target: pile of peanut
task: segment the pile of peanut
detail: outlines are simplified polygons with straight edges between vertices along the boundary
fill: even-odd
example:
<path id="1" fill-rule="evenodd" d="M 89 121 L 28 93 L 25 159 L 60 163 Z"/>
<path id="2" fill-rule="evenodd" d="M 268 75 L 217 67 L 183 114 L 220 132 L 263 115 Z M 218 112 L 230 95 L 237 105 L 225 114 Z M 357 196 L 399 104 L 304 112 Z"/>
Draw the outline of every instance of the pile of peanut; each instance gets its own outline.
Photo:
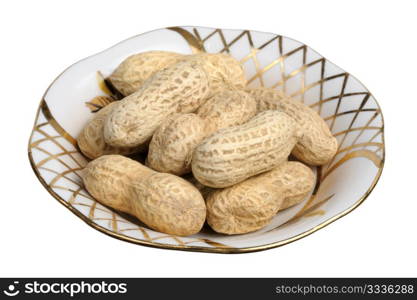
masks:
<path id="1" fill-rule="evenodd" d="M 206 54 L 185 55 L 162 51 L 151 51 L 133 55 L 124 60 L 107 80 L 125 97 L 102 108 L 86 126 L 78 137 L 79 149 L 91 160 L 83 171 L 83 181 L 88 192 L 101 203 L 114 209 L 133 215 L 152 229 L 169 234 L 184 236 L 195 234 L 201 230 L 205 222 L 216 232 L 226 234 L 241 234 L 251 232 L 266 226 L 279 211 L 299 203 L 311 192 L 315 184 L 315 176 L 310 167 L 322 165 L 330 161 L 337 151 L 337 143 L 324 120 L 312 109 L 274 89 L 247 87 L 244 72 L 239 62 L 227 54 Z M 145 165 L 126 156 L 134 153 L 147 153 Z"/>

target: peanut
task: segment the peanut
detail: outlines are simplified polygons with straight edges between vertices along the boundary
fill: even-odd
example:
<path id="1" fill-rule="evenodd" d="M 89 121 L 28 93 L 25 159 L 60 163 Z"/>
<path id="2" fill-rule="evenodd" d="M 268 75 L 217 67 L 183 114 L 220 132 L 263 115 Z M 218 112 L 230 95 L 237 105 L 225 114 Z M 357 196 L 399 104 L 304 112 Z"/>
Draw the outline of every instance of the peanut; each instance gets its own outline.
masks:
<path id="1" fill-rule="evenodd" d="M 268 88 L 247 89 L 247 91 L 256 99 L 258 106 L 258 111 L 274 109 L 280 110 L 286 113 L 295 120 L 296 120 L 302 131 L 302 135 L 295 147 L 292 153 L 295 157 L 304 162 L 311 165 L 323 165 L 330 161 L 337 152 L 338 144 L 336 138 L 333 136 L 324 120 L 320 117 L 318 113 L 309 107 L 298 101 L 287 97 L 280 91 Z"/>
<path id="2" fill-rule="evenodd" d="M 130 187 L 133 182 L 149 176 L 153 171 L 146 167 L 128 158 L 118 155 L 104 155 L 88 163 L 82 172 L 82 176 L 84 184 L 88 192 L 97 200 L 103 204 L 124 212 L 129 213 L 132 211 L 131 202 Z"/>
<path id="3" fill-rule="evenodd" d="M 286 209 L 299 203 L 303 201 L 313 189 L 315 185 L 315 176 L 311 169 L 305 165 L 300 162 L 294 161 L 289 161 L 281 167 L 281 170 L 285 170 L 286 174 L 292 174 L 282 179 L 283 184 L 282 191 L 284 194 L 284 200 L 279 209 L 280 210 Z M 275 176 L 272 173 L 271 176 Z"/>
<path id="4" fill-rule="evenodd" d="M 165 51 L 150 51 L 132 55 L 125 59 L 108 78 L 115 88 L 122 94 L 126 96 L 130 95 L 140 88 L 144 81 L 152 76 L 157 72 L 178 62 L 184 59 L 183 55 L 177 53 Z"/>
<path id="5" fill-rule="evenodd" d="M 108 78 L 115 88 L 124 95 L 127 96 L 138 90 L 148 78 L 152 77 L 156 72 L 180 62 L 188 60 L 200 60 L 209 80 L 210 94 L 213 95 L 228 85 L 232 85 L 238 88 L 245 88 L 246 81 L 243 69 L 239 62 L 229 55 L 221 53 L 214 54 L 204 53 L 193 55 L 184 55 L 172 52 L 164 51 L 150 51 L 132 55 L 125 59 Z"/>
<path id="6" fill-rule="evenodd" d="M 208 92 L 208 82 L 206 74 L 198 61 L 194 60 L 189 60 L 174 65 L 158 72 L 143 84 L 139 90 L 121 100 L 119 105 L 110 113 L 106 120 L 104 130 L 105 142 L 113 146 L 130 147 L 138 146 L 150 140 L 154 132 L 164 119 L 173 113 L 178 112 L 186 113 L 194 111 L 206 100 Z"/>
<path id="7" fill-rule="evenodd" d="M 219 92 L 228 86 L 233 86 L 238 89 L 243 89 L 246 85 L 246 80 L 243 68 L 239 62 L 231 56 L 227 54 L 221 53 L 212 54 L 210 53 L 202 53 L 200 54 L 193 55 L 187 58 L 190 59 L 197 59 L 202 61 L 202 65 L 208 77 L 210 90 L 210 96 L 211 96 Z"/>
<path id="8" fill-rule="evenodd" d="M 204 199 L 206 199 L 209 194 L 216 190 L 210 187 L 204 185 L 199 182 L 192 174 L 193 173 L 186 174 L 183 178 L 189 182 L 195 187 L 199 190 Z"/>
<path id="9" fill-rule="evenodd" d="M 242 181 L 250 177 L 272 169 L 285 161 L 288 157 L 294 146 L 298 140 L 299 134 L 298 126 L 294 120 L 283 112 L 270 110 L 260 113 L 245 124 L 220 130 L 202 142 L 195 150 L 192 159 L 192 171 L 195 177 L 203 184 L 212 187 L 227 187 Z"/>
<path id="10" fill-rule="evenodd" d="M 261 112 L 267 110 L 278 110 L 279 108 L 279 102 L 280 102 L 287 97 L 286 96 L 282 91 L 269 88 L 260 87 L 256 88 L 247 88 L 246 91 L 254 97 L 257 103 L 257 108 L 258 112 Z"/>
<path id="11" fill-rule="evenodd" d="M 289 199 L 306 197 L 314 185 L 314 175 L 310 169 L 301 163 L 298 162 L 288 161 L 267 172 L 248 179 L 233 186 L 221 190 L 217 190 L 210 193 L 206 200 L 207 210 L 207 223 L 217 232 L 227 234 L 239 234 L 251 232 L 259 229 L 268 224 L 275 215 L 285 204 Z"/>
<path id="12" fill-rule="evenodd" d="M 199 107 L 196 114 L 206 122 L 207 136 L 221 129 L 242 124 L 255 116 L 257 110 L 254 98 L 247 93 L 241 90 L 236 90 L 225 89 L 221 90 Z"/>
<path id="13" fill-rule="evenodd" d="M 103 155 L 110 154 L 117 154 L 126 155 L 142 151 L 142 147 L 128 148 L 130 147 L 114 147 L 106 144 L 104 140 L 104 132 L 103 134 L 105 120 L 109 114 L 118 104 L 118 102 L 112 102 L 104 107 L 94 115 L 93 119 L 87 123 L 87 124 L 83 129 L 77 139 L 77 143 L 82 153 L 87 157 L 91 159 L 94 159 Z"/>
<path id="14" fill-rule="evenodd" d="M 83 181 L 88 192 L 97 200 L 106 205 L 133 215 L 151 228 L 164 233 L 184 236 L 194 234 L 200 231 L 204 223 L 206 215 L 205 203 L 200 193 L 192 184 L 181 178 L 171 174 L 159 173 L 152 170 L 131 159 L 118 155 L 105 155 L 90 162 L 83 171 Z"/>
<path id="15" fill-rule="evenodd" d="M 166 172 L 178 175 L 182 175 L 191 171 L 191 159 L 194 149 L 208 136 L 220 129 L 236 125 L 242 124 L 255 115 L 256 111 L 256 104 L 254 99 L 244 91 L 233 90 L 223 90 L 208 100 L 198 109 L 197 114 L 177 114 L 163 122 L 155 132 L 150 143 L 147 161 L 147 165 L 155 170 L 162 172 Z"/>
<path id="16" fill-rule="evenodd" d="M 206 136 L 205 122 L 200 117 L 192 113 L 187 114 L 175 114 L 163 122 L 155 132 L 149 145 L 149 149 L 146 164 L 153 169 L 158 171 L 180 175 L 190 172 L 190 163 L 193 150 L 197 147 Z"/>

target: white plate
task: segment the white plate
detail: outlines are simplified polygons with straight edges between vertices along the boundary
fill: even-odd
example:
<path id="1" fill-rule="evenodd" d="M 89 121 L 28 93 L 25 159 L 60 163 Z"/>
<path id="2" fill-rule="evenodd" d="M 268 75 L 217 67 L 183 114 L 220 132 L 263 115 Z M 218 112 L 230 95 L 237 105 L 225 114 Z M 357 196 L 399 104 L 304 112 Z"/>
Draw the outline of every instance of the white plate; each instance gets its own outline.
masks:
<path id="1" fill-rule="evenodd" d="M 375 186 L 381 174 L 384 162 L 384 127 L 381 109 L 372 95 L 358 80 L 301 42 L 275 34 L 254 31 L 219 29 L 199 27 L 176 27 L 156 30 L 133 37 L 106 50 L 75 63 L 55 79 L 44 95 L 37 113 L 34 127 L 29 143 L 29 158 L 36 175 L 47 190 L 60 202 L 93 228 L 119 239 L 143 245 L 172 249 L 227 253 L 237 253 L 263 250 L 287 244 L 310 234 L 320 229 L 350 212 L 363 202 Z M 200 51 L 229 53 L 243 64 L 250 87 L 265 86 L 284 90 L 286 94 L 302 100 L 320 113 L 327 122 L 341 145 L 334 160 L 327 165 L 317 169 L 317 184 L 313 194 L 300 204 L 277 214 L 272 223 L 263 229 L 249 234 L 230 236 L 215 233 L 206 228 L 201 233 L 188 237 L 179 237 L 157 232 L 144 226 L 131 217 L 119 214 L 95 201 L 84 189 L 80 177 L 80 171 L 87 162 L 76 146 L 75 139 L 83 127 L 93 115 L 86 102 L 98 95 L 105 95 L 107 91 L 101 77 L 97 75 L 99 70 L 106 78 L 123 59 L 132 54 L 150 50 L 168 50 L 186 54 Z"/>

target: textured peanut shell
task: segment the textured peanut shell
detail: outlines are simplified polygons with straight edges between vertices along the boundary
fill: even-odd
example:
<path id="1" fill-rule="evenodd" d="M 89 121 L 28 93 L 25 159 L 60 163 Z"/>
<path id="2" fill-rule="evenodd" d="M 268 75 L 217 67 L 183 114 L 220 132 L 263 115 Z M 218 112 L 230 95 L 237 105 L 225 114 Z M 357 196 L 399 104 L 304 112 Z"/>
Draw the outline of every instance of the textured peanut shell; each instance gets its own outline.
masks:
<path id="1" fill-rule="evenodd" d="M 285 162 L 272 170 L 248 179 L 231 187 L 215 191 L 209 194 L 206 201 L 207 209 L 207 222 L 216 232 L 227 234 L 239 234 L 251 232 L 260 229 L 269 223 L 286 201 L 294 196 L 307 195 L 313 187 L 314 183 L 314 176 L 309 168 L 298 162 Z"/>
<path id="2" fill-rule="evenodd" d="M 231 56 L 227 54 L 223 53 L 201 53 L 195 55 L 189 56 L 188 59 L 198 59 L 202 61 L 204 69 L 208 77 L 210 90 L 210 96 L 215 94 L 222 90 L 226 87 L 231 86 L 242 89 L 246 86 L 246 80 L 243 68 L 239 62 Z"/>
<path id="3" fill-rule="evenodd" d="M 319 116 L 317 112 L 299 101 L 287 97 L 280 91 L 267 88 L 256 88 L 247 90 L 256 100 L 258 104 L 258 111 L 273 109 L 277 109 L 286 113 L 297 121 L 303 134 L 293 151 L 292 154 L 300 160 L 311 165 L 321 165 L 325 164 L 331 160 L 337 152 L 338 144 L 336 138 L 333 136 L 324 120 Z"/>
<path id="4" fill-rule="evenodd" d="M 178 62 L 184 59 L 184 55 L 172 52 L 164 51 L 149 51 L 132 55 L 125 59 L 114 71 L 108 78 L 116 89 L 125 96 L 128 96 L 138 90 L 144 82 L 146 80 L 152 76 L 157 72 Z"/>
<path id="5" fill-rule="evenodd" d="M 132 181 L 141 180 L 153 173 L 153 171 L 137 162 L 131 159 L 118 155 L 104 155 L 88 163 L 86 167 L 83 170 L 83 182 L 88 192 L 97 200 L 103 204 L 127 213 L 132 213 L 130 187 Z"/>
<path id="6" fill-rule="evenodd" d="M 270 110 L 260 113 L 246 123 L 241 125 L 220 130 L 205 140 L 198 146 L 194 152 L 192 160 L 192 171 L 195 177 L 203 184 L 208 186 L 217 188 L 230 186 L 240 182 L 250 177 L 272 169 L 285 161 L 288 157 L 298 139 L 299 133 L 298 127 L 295 121 L 283 112 Z"/>
<path id="7" fill-rule="evenodd" d="M 278 173 L 282 172 L 286 174 L 281 180 L 282 190 L 284 194 L 284 200 L 279 209 L 282 210 L 297 204 L 303 201 L 311 192 L 315 185 L 316 181 L 315 175 L 311 169 L 302 163 L 294 161 L 289 161 L 280 166 L 276 169 L 270 171 L 268 176 L 273 177 L 278 177 Z"/>
<path id="8" fill-rule="evenodd" d="M 217 232 L 225 234 L 241 234 L 251 232 L 260 229 L 269 223 L 278 210 L 283 200 L 281 195 L 277 195 L 268 188 L 251 182 L 244 182 L 220 191 L 217 191 L 207 197 L 207 221 L 211 228 Z"/>
<path id="9" fill-rule="evenodd" d="M 256 111 L 256 102 L 250 95 L 242 91 L 234 90 L 222 90 L 222 91 L 206 101 L 198 110 L 197 114 L 177 114 L 163 122 L 155 132 L 150 143 L 147 161 L 147 165 L 153 169 L 158 171 L 181 175 L 185 174 L 191 171 L 191 159 L 194 149 L 208 136 L 220 129 L 241 124 L 245 122 L 255 115 Z"/>
<path id="10" fill-rule="evenodd" d="M 165 233 L 177 235 L 189 235 L 199 232 L 204 223 L 206 215 L 205 202 L 197 188 L 183 179 L 172 174 L 158 173 L 129 158 L 118 155 L 106 155 L 90 162 L 83 171 L 83 181 L 88 192 L 97 200 L 104 204 L 113 208 L 133 215 L 151 228 Z"/>
<path id="11" fill-rule="evenodd" d="M 187 114 L 174 114 L 162 123 L 155 132 L 149 145 L 149 150 L 147 158 L 147 165 L 157 171 L 181 175 L 185 174 L 191 171 L 191 158 L 193 151 L 201 142 L 205 138 L 206 134 L 205 122 L 200 117 L 192 113 Z"/>
<path id="12" fill-rule="evenodd" d="M 233 89 L 234 90 L 226 89 L 221 90 L 199 107 L 196 114 L 207 122 L 207 136 L 221 129 L 242 124 L 254 117 L 257 111 L 256 102 L 254 98 L 244 91 Z"/>
<path id="13" fill-rule="evenodd" d="M 105 142 L 113 146 L 134 147 L 142 144 L 149 140 L 162 121 L 171 114 L 177 112 L 186 113 L 194 111 L 206 100 L 208 92 L 208 84 L 207 77 L 199 62 L 194 60 L 181 62 L 158 72 L 143 84 L 139 90 L 121 100 L 119 105 L 110 113 L 106 120 L 104 130 Z"/>
<path id="14" fill-rule="evenodd" d="M 111 111 L 117 106 L 118 102 L 112 102 L 104 107 L 94 115 L 93 119 L 87 123 L 87 124 L 83 129 L 77 139 L 77 143 L 82 153 L 87 157 L 91 159 L 94 159 L 103 155 L 110 154 L 117 154 L 126 155 L 142 151 L 142 147 L 136 147 L 132 148 L 128 147 L 114 147 L 109 145 L 105 143 L 104 138 L 104 126 L 105 120 Z"/>
<path id="15" fill-rule="evenodd" d="M 203 67 L 209 78 L 210 93 L 212 95 L 227 86 L 232 85 L 238 88 L 244 88 L 246 84 L 246 80 L 243 69 L 239 62 L 228 54 L 220 53 L 212 54 L 206 53 L 202 53 L 194 55 L 184 55 L 172 52 L 164 51 L 150 51 L 132 55 L 125 59 L 108 78 L 116 89 L 126 96 L 130 95 L 139 89 L 147 79 L 153 76 L 156 72 L 180 62 L 188 60 L 201 60 Z"/>
<path id="16" fill-rule="evenodd" d="M 199 190 L 204 199 L 206 199 L 208 196 L 210 194 L 216 190 L 216 189 L 206 186 L 200 183 L 192 174 L 193 173 L 186 174 L 183 178 L 189 182 L 195 187 Z"/>
<path id="17" fill-rule="evenodd" d="M 170 234 L 185 236 L 194 234 L 199 232 L 204 224 L 206 216 L 206 209 L 204 199 L 198 190 L 187 181 L 174 175 L 165 173 L 155 173 L 143 180 L 134 182 L 132 192 L 132 199 L 139 199 L 136 201 L 132 201 L 132 205 L 135 216 L 150 227 L 158 231 Z"/>
<path id="18" fill-rule="evenodd" d="M 244 90 L 253 96 L 257 104 L 257 109 L 259 113 L 266 110 L 279 110 L 279 102 L 283 99 L 287 98 L 285 94 L 282 91 L 270 88 L 258 87 L 260 88 L 248 88 Z"/>

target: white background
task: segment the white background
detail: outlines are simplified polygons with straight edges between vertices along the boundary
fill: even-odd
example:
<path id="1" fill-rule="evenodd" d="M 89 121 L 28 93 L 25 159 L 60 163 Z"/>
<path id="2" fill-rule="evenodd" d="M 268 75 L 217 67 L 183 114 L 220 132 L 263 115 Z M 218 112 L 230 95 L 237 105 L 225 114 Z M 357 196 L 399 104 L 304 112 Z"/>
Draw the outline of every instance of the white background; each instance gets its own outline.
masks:
<path id="1" fill-rule="evenodd" d="M 417 114 L 417 76 L 416 69 L 417 49 L 415 8 L 412 1 L 265 1 L 217 1 L 213 0 L 201 1 L 100 1 L 2 1 L 0 5 L 0 120 L 1 124 L 0 173 L 0 276 L 246 276 L 417 276 L 416 242 L 417 216 L 416 128 Z M 27 157 L 27 143 L 41 96 L 52 80 L 65 68 L 76 61 L 102 50 L 128 37 L 157 28 L 177 25 L 195 25 L 224 28 L 249 29 L 278 33 L 302 41 L 361 80 L 381 103 L 386 125 L 386 164 L 381 179 L 370 197 L 354 212 L 306 238 L 280 248 L 252 254 L 228 255 L 195 253 L 149 248 L 122 242 L 100 233 L 86 225 L 50 196 L 37 180 L 30 167 Z"/>

